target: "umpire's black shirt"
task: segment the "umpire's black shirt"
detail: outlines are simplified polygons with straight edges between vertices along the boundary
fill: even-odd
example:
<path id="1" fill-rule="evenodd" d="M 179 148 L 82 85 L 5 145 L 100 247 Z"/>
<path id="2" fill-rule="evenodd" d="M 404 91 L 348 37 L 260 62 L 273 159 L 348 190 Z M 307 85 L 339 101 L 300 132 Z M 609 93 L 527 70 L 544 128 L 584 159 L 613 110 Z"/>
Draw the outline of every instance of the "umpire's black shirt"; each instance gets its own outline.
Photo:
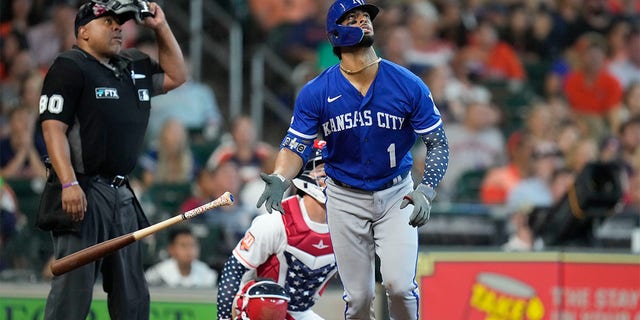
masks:
<path id="1" fill-rule="evenodd" d="M 109 65 L 105 65 L 77 47 L 58 55 L 45 77 L 39 104 L 39 122 L 50 119 L 62 121 L 68 125 L 67 135 L 70 145 L 72 165 L 77 173 L 88 175 L 100 174 L 105 176 L 124 175 L 132 171 L 142 150 L 150 111 L 150 97 L 162 93 L 163 72 L 159 65 L 142 52 L 134 49 L 123 50 L 118 56 L 111 59 Z"/>

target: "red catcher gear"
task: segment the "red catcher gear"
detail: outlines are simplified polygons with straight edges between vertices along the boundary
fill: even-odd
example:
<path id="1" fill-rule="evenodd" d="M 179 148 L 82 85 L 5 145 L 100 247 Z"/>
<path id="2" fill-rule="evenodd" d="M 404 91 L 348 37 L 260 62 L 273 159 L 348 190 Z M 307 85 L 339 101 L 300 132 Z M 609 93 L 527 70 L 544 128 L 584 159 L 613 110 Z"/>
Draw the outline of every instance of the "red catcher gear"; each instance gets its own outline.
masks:
<path id="1" fill-rule="evenodd" d="M 268 279 L 257 281 L 253 280 L 248 282 L 243 288 L 237 300 L 237 308 L 238 312 L 236 320 L 279 320 L 291 319 L 288 315 L 287 310 L 290 299 L 284 288 L 273 281 Z"/>

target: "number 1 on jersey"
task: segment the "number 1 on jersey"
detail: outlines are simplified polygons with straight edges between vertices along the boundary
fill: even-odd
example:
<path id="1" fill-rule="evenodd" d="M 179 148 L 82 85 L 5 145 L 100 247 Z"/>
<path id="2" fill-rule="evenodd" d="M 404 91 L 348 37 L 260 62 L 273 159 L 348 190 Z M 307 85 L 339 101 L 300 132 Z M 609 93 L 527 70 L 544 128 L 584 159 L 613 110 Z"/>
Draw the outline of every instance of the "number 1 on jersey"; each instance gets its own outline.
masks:
<path id="1" fill-rule="evenodd" d="M 387 149 L 388 154 L 389 152 L 390 162 L 390 167 L 393 168 L 396 166 L 395 146 L 395 143 L 391 143 Z"/>

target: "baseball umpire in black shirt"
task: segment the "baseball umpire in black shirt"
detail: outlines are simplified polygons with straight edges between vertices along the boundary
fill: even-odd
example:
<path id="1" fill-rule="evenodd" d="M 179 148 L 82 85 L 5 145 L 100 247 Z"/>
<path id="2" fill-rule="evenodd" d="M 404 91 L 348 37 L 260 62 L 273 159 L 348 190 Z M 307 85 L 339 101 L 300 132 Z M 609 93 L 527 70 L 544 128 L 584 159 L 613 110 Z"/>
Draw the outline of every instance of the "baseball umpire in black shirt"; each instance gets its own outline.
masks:
<path id="1" fill-rule="evenodd" d="M 80 7 L 75 20 L 76 46 L 58 56 L 46 74 L 39 104 L 40 121 L 50 161 L 49 176 L 41 200 L 38 222 L 39 227 L 52 232 L 55 258 L 60 258 L 92 245 L 141 229 L 149 224 L 127 180 L 127 175 L 132 171 L 141 152 L 150 111 L 150 97 L 176 88 L 186 80 L 186 66 L 179 46 L 166 20 L 162 8 L 155 3 L 138 0 L 91 0 Z M 149 319 L 149 291 L 144 277 L 140 244 L 136 242 L 111 255 L 54 278 L 45 308 L 45 319 L 86 319 L 90 309 L 93 287 L 98 277 L 102 274 L 103 288 L 108 296 L 108 309 L 112 319 Z M 158 63 L 137 49 L 122 50 L 123 39 L 122 24 L 132 18 L 156 33 L 159 54 Z"/>

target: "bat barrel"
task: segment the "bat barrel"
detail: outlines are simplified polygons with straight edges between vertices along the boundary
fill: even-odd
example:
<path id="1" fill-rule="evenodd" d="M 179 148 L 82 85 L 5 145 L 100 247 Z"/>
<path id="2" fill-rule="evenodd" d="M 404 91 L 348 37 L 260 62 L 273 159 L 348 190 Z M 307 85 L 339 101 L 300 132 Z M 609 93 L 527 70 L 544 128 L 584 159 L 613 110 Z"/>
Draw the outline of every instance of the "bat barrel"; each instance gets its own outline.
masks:
<path id="1" fill-rule="evenodd" d="M 135 241 L 135 237 L 131 233 L 112 239 L 108 240 L 97 245 L 89 247 L 54 261 L 51 266 L 51 271 L 54 276 L 60 275 L 97 260 L 116 251 L 121 248 L 127 246 Z"/>

